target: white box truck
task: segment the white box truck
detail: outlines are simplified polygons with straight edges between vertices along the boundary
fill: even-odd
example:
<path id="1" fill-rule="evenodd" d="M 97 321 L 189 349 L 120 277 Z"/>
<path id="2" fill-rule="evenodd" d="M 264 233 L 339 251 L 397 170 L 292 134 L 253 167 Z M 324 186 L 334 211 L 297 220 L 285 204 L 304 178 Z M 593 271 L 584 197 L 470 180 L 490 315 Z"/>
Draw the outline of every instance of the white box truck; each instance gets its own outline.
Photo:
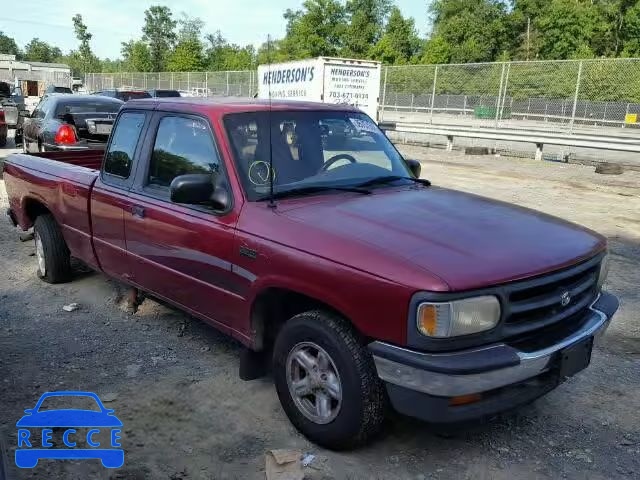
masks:
<path id="1" fill-rule="evenodd" d="M 274 64 L 262 65 L 258 67 L 259 90 L 258 97 L 262 99 L 282 99 L 311 101 L 340 104 L 344 103 L 356 106 L 369 115 L 372 119 L 377 120 L 377 112 L 379 103 L 381 63 L 375 61 L 322 57 L 312 59 Z"/>

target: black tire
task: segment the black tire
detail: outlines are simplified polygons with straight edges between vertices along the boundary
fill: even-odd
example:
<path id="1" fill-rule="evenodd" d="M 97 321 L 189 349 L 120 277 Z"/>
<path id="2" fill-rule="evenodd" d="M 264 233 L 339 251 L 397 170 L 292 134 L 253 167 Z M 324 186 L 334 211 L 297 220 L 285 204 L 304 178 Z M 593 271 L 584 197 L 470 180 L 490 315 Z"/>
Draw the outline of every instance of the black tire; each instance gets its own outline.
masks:
<path id="1" fill-rule="evenodd" d="M 0 134 L 0 148 L 3 147 L 5 147 L 7 143 L 7 133 L 5 130 L 5 132 Z"/>
<path id="2" fill-rule="evenodd" d="M 281 403 L 290 421 L 306 437 L 317 444 L 330 449 L 349 449 L 365 443 L 378 433 L 384 420 L 387 402 L 384 387 L 378 376 L 372 357 L 357 333 L 346 321 L 334 315 L 321 311 L 310 311 L 296 315 L 285 323 L 275 342 L 273 360 L 273 373 L 276 389 Z M 336 416 L 328 423 L 317 423 L 309 419 L 296 404 L 290 391 L 287 380 L 287 358 L 299 343 L 312 342 L 322 348 L 328 354 L 338 373 L 342 396 L 341 405 Z"/>
<path id="3" fill-rule="evenodd" d="M 48 283 L 54 284 L 68 282 L 71 277 L 70 252 L 62 235 L 62 233 L 54 217 L 50 214 L 44 214 L 37 217 L 34 226 L 34 236 L 36 244 L 37 273 L 39 278 Z M 38 250 L 38 242 L 41 242 L 44 267 L 44 271 L 42 271 L 40 257 Z"/>
<path id="4" fill-rule="evenodd" d="M 621 175 L 624 171 L 623 166 L 619 164 L 607 162 L 604 162 L 597 164 L 595 169 L 595 173 L 600 174 Z"/>

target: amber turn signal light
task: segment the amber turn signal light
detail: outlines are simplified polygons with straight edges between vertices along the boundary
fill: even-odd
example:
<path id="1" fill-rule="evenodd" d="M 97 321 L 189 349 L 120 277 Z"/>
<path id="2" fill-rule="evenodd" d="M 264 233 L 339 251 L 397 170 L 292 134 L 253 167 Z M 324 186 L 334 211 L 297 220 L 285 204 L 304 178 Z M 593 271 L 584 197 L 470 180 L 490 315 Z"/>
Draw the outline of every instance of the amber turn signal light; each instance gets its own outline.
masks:
<path id="1" fill-rule="evenodd" d="M 424 334 L 430 336 L 435 336 L 437 329 L 437 313 L 435 305 L 428 304 L 424 304 L 419 307 L 417 323 L 418 322 L 418 329 Z"/>

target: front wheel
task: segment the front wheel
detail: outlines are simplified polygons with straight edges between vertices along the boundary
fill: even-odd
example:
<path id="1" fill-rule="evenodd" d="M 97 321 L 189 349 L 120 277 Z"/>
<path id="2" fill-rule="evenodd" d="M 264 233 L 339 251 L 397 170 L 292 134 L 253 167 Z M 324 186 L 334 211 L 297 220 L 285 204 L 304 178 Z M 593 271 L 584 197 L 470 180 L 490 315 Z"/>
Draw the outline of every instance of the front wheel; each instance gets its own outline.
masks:
<path id="1" fill-rule="evenodd" d="M 371 355 L 350 325 L 339 317 L 320 311 L 310 311 L 295 316 L 286 323 L 279 334 L 274 347 L 273 369 L 276 388 L 280 401 L 289 419 L 298 430 L 312 441 L 327 448 L 338 449 L 352 448 L 366 442 L 379 431 L 385 414 L 386 400 L 383 384 L 378 377 Z"/>

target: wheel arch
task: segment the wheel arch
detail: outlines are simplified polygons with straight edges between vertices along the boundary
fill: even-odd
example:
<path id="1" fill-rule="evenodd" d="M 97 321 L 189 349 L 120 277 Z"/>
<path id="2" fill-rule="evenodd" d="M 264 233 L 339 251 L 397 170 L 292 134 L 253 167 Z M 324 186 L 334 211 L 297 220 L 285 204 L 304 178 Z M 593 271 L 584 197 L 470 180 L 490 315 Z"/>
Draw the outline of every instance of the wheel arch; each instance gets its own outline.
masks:
<path id="1" fill-rule="evenodd" d="M 272 346 L 279 331 L 286 321 L 297 314 L 312 310 L 321 310 L 332 313 L 348 321 L 357 331 L 357 328 L 344 312 L 323 300 L 316 297 L 291 288 L 270 286 L 262 289 L 255 297 L 251 306 L 250 315 L 251 336 L 253 341 L 253 349 L 257 351 L 267 350 Z"/>

